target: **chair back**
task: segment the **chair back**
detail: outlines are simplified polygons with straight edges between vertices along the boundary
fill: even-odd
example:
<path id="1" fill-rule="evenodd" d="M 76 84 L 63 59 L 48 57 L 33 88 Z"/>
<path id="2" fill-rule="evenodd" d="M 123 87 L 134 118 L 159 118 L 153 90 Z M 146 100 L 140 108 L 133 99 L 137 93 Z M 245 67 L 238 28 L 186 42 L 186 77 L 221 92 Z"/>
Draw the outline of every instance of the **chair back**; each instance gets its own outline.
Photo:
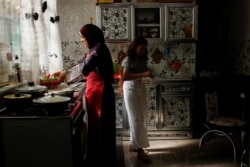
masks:
<path id="1" fill-rule="evenodd" d="M 206 120 L 207 122 L 211 120 L 212 119 L 213 119 L 218 116 L 219 110 L 218 97 L 217 92 L 210 92 L 208 93 L 209 92 L 205 93 L 205 98 L 206 114 Z"/>

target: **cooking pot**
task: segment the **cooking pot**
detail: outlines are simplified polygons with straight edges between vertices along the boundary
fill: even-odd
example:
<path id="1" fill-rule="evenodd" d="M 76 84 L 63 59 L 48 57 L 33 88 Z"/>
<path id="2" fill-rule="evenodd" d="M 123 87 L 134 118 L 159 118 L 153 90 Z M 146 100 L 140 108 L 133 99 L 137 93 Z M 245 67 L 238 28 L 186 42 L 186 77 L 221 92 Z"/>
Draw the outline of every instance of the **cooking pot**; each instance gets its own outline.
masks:
<path id="1" fill-rule="evenodd" d="M 70 88 L 57 88 L 59 89 L 54 89 L 49 91 L 49 93 L 51 93 L 55 95 L 63 96 L 70 97 L 72 100 L 74 96 L 74 90 Z"/>
<path id="2" fill-rule="evenodd" d="M 71 98 L 69 97 L 56 95 L 52 93 L 50 93 L 43 97 L 40 97 L 33 99 L 33 104 L 34 102 L 39 110 L 44 109 L 47 113 L 44 114 L 46 115 L 62 115 L 63 111 L 67 108 L 69 101 L 70 103 Z"/>
<path id="3" fill-rule="evenodd" d="M 14 93 L 16 94 L 9 94 L 4 96 L 5 102 L 6 100 L 7 109 L 12 112 L 14 112 L 19 115 L 25 114 L 24 113 L 25 109 L 32 104 L 32 95 L 28 94 Z"/>
<path id="4" fill-rule="evenodd" d="M 33 99 L 35 98 L 44 96 L 44 93 L 48 92 L 47 91 L 47 87 L 45 86 L 38 85 L 34 85 L 34 82 L 29 82 L 28 85 L 21 87 L 17 88 L 16 91 L 17 93 L 26 94 L 31 94 Z"/>

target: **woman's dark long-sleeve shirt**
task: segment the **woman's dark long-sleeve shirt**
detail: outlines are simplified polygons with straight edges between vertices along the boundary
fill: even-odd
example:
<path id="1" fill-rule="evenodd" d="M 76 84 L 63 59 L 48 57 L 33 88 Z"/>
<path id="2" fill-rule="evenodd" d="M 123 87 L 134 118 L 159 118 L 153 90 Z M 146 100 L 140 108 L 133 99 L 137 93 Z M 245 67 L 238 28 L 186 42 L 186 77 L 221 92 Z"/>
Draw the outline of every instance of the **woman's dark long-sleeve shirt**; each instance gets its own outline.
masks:
<path id="1" fill-rule="evenodd" d="M 85 77 L 87 77 L 88 76 L 90 72 L 94 71 L 98 73 L 101 78 L 106 82 L 114 83 L 114 73 L 112 57 L 111 58 L 110 52 L 106 45 L 107 44 L 98 44 L 98 45 L 91 49 L 89 51 L 81 64 L 82 72 Z"/>

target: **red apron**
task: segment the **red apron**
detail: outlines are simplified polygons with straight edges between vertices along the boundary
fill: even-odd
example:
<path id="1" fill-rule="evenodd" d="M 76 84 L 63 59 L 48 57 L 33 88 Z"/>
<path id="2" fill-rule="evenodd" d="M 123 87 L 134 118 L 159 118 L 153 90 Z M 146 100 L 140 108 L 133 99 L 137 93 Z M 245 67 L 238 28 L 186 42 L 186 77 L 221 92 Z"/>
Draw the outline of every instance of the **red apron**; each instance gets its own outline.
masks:
<path id="1" fill-rule="evenodd" d="M 94 125 L 99 125 L 102 112 L 102 102 L 104 85 L 104 81 L 99 77 L 98 73 L 94 72 L 90 72 L 87 78 L 86 95 L 86 103 L 88 115 L 88 122 L 89 126 Z"/>

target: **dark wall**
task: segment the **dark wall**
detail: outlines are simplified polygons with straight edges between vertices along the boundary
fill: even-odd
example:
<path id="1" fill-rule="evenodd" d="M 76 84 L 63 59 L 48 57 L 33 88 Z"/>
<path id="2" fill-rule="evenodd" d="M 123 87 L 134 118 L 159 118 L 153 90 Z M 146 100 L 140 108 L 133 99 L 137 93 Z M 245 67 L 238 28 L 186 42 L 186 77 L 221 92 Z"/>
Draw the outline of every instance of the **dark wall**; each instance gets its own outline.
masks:
<path id="1" fill-rule="evenodd" d="M 241 24 L 236 25 L 232 23 L 237 23 L 240 18 L 245 15 L 244 3 L 235 5 L 239 1 L 235 0 L 197 0 L 198 10 L 198 32 L 196 69 L 197 73 L 195 80 L 195 98 L 193 119 L 194 125 L 194 135 L 198 137 L 205 131 L 203 124 L 205 120 L 205 106 L 204 93 L 208 91 L 218 91 L 221 102 L 221 110 L 225 113 L 233 115 L 240 115 L 241 109 L 240 93 L 249 90 L 248 85 L 250 85 L 249 78 L 245 76 L 238 75 L 233 72 L 234 62 L 232 57 L 231 57 L 229 45 L 231 41 L 240 40 L 245 36 L 243 31 L 238 31 L 247 25 Z M 200 72 L 207 71 L 213 72 L 216 71 L 218 75 L 211 77 L 200 77 Z M 241 0 L 246 2 L 248 0 Z M 239 33 L 239 38 L 237 38 Z"/>
<path id="2" fill-rule="evenodd" d="M 225 44 L 226 44 L 228 40 L 227 36 L 228 36 L 228 19 L 224 14 L 224 6 L 225 0 L 215 1 L 217 0 L 198 0 L 197 4 L 198 4 L 198 31 L 197 54 L 197 71 L 198 75 L 202 70 L 215 70 L 222 71 L 228 67 L 223 63 L 225 59 L 226 55 L 226 48 Z"/>
<path id="3" fill-rule="evenodd" d="M 214 70 L 219 72 L 227 76 L 233 73 L 237 73 L 237 69 L 235 69 L 235 61 L 239 55 L 232 55 L 232 50 L 231 45 L 235 43 L 250 39 L 250 29 L 249 12 L 250 8 L 248 0 L 222 0 L 218 1 L 214 0 L 197 0 L 198 10 L 198 31 L 197 54 L 197 75 L 203 70 Z M 235 49 L 239 48 L 232 48 Z"/>

